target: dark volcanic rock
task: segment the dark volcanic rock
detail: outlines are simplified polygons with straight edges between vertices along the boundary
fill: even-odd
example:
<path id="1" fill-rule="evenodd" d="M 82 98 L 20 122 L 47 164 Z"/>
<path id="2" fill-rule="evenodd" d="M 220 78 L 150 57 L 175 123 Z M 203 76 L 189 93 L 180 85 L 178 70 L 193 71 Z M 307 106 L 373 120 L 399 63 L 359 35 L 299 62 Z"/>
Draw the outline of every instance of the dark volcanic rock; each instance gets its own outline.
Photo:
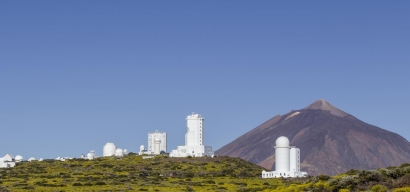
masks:
<path id="1" fill-rule="evenodd" d="M 216 155 L 238 157 L 260 165 L 268 169 L 274 169 L 274 147 L 276 138 L 280 136 L 285 136 L 289 138 L 291 145 L 297 146 L 301 151 L 301 170 L 306 172 L 310 175 L 324 174 L 333 175 L 347 171 L 351 169 L 373 169 L 390 166 L 396 166 L 410 161 L 410 143 L 405 139 L 399 135 L 361 121 L 349 114 L 333 106 L 324 100 L 318 100 L 304 109 L 293 111 L 282 116 L 276 116 L 262 124 L 228 144 L 216 151 Z"/>

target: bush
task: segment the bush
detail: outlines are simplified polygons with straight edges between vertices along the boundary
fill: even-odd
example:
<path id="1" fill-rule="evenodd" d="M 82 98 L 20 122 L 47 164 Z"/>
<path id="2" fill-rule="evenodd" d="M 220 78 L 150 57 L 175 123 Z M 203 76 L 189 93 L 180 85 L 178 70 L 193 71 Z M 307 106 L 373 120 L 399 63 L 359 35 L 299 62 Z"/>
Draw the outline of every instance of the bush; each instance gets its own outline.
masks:
<path id="1" fill-rule="evenodd" d="M 319 175 L 315 177 L 319 180 L 325 181 L 328 181 L 331 177 L 327 175 Z"/>
<path id="2" fill-rule="evenodd" d="M 404 188 L 399 188 L 392 191 L 394 192 L 410 192 L 410 188 L 408 187 Z"/>
<path id="3" fill-rule="evenodd" d="M 215 184 L 215 181 L 211 180 L 204 180 L 203 183 L 210 184 Z"/>
<path id="4" fill-rule="evenodd" d="M 379 184 L 374 186 L 371 188 L 371 191 L 373 192 L 387 192 L 388 190 L 389 189 L 385 186 Z"/>
<path id="5" fill-rule="evenodd" d="M 194 192 L 193 188 L 189 186 L 187 186 L 186 189 L 187 192 Z"/>
<path id="6" fill-rule="evenodd" d="M 394 182 L 394 187 L 403 187 L 410 186 L 410 174 L 407 174 L 402 177 L 396 180 L 398 181 Z"/>
<path id="7" fill-rule="evenodd" d="M 101 181 L 97 182 L 96 181 L 96 185 L 106 185 L 106 183 Z"/>

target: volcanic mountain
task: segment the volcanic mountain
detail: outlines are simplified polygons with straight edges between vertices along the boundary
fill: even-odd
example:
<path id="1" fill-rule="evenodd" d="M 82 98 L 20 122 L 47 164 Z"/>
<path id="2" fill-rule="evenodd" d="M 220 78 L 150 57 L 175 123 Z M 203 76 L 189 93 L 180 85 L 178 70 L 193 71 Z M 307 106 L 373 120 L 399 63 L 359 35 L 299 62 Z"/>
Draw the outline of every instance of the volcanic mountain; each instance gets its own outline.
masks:
<path id="1" fill-rule="evenodd" d="M 275 140 L 280 136 L 285 136 L 289 138 L 291 146 L 295 146 L 301 149 L 301 171 L 306 171 L 310 175 L 315 175 L 322 174 L 333 175 L 347 171 L 351 169 L 375 169 L 390 166 L 395 166 L 405 163 L 410 163 L 410 143 L 405 139 L 399 135 L 361 121 L 353 116 L 335 107 L 324 100 L 318 100 L 304 109 L 292 111 L 282 116 L 279 115 L 272 118 L 216 151 L 215 154 L 219 156 L 225 156 L 238 157 L 262 166 L 270 170 L 274 169 L 275 156 L 274 151 Z"/>

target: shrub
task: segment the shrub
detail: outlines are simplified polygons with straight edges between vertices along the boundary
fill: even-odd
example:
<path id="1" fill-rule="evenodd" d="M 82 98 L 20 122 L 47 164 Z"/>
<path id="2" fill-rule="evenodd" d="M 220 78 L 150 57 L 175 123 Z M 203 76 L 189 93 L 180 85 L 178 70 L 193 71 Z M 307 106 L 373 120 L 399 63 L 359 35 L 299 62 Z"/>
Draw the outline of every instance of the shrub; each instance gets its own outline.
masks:
<path id="1" fill-rule="evenodd" d="M 331 177 L 327 175 L 319 175 L 315 177 L 319 180 L 325 181 L 328 181 Z"/>
<path id="2" fill-rule="evenodd" d="M 346 174 L 351 175 L 355 175 L 359 173 L 359 170 L 351 169 L 350 170 L 346 172 Z"/>
<path id="3" fill-rule="evenodd" d="M 187 192 L 194 192 L 193 188 L 189 186 L 187 186 L 186 189 Z"/>
<path id="4" fill-rule="evenodd" d="M 394 182 L 394 187 L 403 187 L 410 186 L 410 174 L 407 174 L 402 177 L 396 180 L 398 181 Z"/>
<path id="5" fill-rule="evenodd" d="M 388 190 L 389 189 L 385 186 L 378 184 L 374 186 L 371 188 L 371 191 L 374 192 L 387 192 Z"/>
<path id="6" fill-rule="evenodd" d="M 211 180 L 204 180 L 203 183 L 210 184 L 215 184 L 215 181 Z"/>
<path id="7" fill-rule="evenodd" d="M 408 187 L 404 188 L 399 188 L 392 191 L 394 192 L 410 192 L 410 188 Z"/>
<path id="8" fill-rule="evenodd" d="M 96 182 L 96 185 L 106 185 L 106 183 L 102 181 L 98 181 L 100 182 Z"/>

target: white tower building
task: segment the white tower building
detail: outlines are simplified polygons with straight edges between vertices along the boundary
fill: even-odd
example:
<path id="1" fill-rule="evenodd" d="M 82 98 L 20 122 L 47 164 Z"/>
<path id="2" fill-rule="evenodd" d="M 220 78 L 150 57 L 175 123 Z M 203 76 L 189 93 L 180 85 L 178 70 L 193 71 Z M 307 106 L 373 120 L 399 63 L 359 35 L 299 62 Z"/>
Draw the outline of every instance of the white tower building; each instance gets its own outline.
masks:
<path id="1" fill-rule="evenodd" d="M 116 147 L 113 143 L 108 142 L 103 148 L 103 157 L 109 156 L 113 156 L 115 155 Z"/>
<path id="2" fill-rule="evenodd" d="M 186 121 L 187 119 L 187 132 L 185 135 L 185 146 L 178 146 L 176 150 L 173 150 L 170 154 L 171 157 L 179 157 L 194 156 L 198 157 L 207 156 L 213 156 L 214 154 L 212 147 L 204 145 L 204 119 L 200 114 L 192 113 L 192 115 L 187 116 Z"/>
<path id="3" fill-rule="evenodd" d="M 297 148 L 293 146 L 289 146 L 289 141 L 287 137 L 281 136 L 276 140 L 275 153 L 275 171 L 273 171 L 267 172 L 263 170 L 262 173 L 262 178 L 289 177 L 303 177 L 307 176 L 307 172 L 300 172 L 300 150 Z"/>
<path id="4" fill-rule="evenodd" d="M 289 141 L 287 137 L 281 136 L 276 140 L 275 153 L 275 171 L 280 172 L 286 172 L 290 170 L 290 150 Z"/>
<path id="5" fill-rule="evenodd" d="M 155 147 L 154 145 L 155 150 L 154 148 L 154 154 L 158 155 L 158 153 L 159 155 L 161 150 L 160 149 L 161 139 L 157 138 L 154 139 Z"/>
<path id="6" fill-rule="evenodd" d="M 198 146 L 203 145 L 203 130 L 204 120 L 200 114 L 195 114 L 194 112 L 191 116 L 187 116 L 186 121 L 187 119 L 187 132 L 185 136 L 185 146 Z"/>
<path id="7" fill-rule="evenodd" d="M 147 151 L 149 152 L 153 152 L 156 150 L 154 149 L 155 143 L 155 139 L 158 138 L 161 140 L 160 148 L 160 152 L 161 151 L 167 152 L 167 134 L 164 132 L 160 132 L 157 130 L 153 133 L 148 133 L 148 147 Z"/>

